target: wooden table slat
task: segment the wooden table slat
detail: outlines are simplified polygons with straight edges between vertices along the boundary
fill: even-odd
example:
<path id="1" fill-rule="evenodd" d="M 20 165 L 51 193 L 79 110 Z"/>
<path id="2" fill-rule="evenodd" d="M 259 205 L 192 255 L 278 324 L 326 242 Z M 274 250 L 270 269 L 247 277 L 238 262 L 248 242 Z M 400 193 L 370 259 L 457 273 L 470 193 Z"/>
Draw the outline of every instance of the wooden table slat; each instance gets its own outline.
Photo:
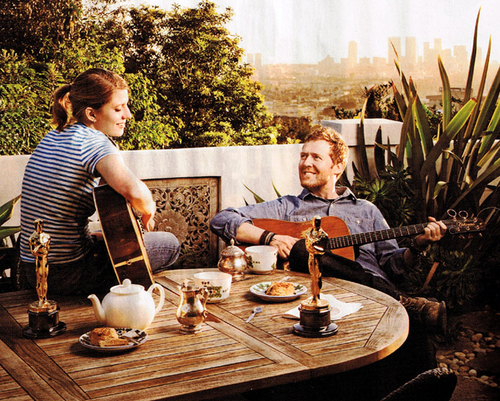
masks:
<path id="1" fill-rule="evenodd" d="M 10 395 L 22 396 L 30 394 L 37 395 L 36 399 L 43 400 L 64 400 L 46 381 L 42 379 L 38 373 L 29 366 L 17 355 L 2 341 L 0 339 L 0 363 L 5 370 L 12 378 L 18 386 L 11 387 L 7 391 Z M 24 391 L 21 392 L 17 391 L 20 389 Z M 38 394 L 42 392 L 44 395 Z"/>
<path id="2" fill-rule="evenodd" d="M 0 400 L 30 400 L 32 399 L 21 385 L 15 381 L 13 377 L 0 365 Z M 0 353 L 2 350 L 0 348 Z"/>

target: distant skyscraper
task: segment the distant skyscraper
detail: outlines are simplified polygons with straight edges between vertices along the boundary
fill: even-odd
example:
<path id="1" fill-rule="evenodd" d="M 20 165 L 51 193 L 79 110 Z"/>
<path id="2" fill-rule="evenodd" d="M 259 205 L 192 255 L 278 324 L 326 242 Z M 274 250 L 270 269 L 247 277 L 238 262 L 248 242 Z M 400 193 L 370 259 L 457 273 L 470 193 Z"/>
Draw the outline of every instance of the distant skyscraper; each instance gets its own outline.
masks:
<path id="1" fill-rule="evenodd" d="M 358 51 L 357 42 L 353 41 L 349 41 L 348 54 L 348 65 L 351 67 L 356 66 L 358 62 Z"/>
<path id="2" fill-rule="evenodd" d="M 432 50 L 430 47 L 430 43 L 425 41 L 424 46 L 424 63 L 428 64 L 436 63 L 439 55 L 443 59 L 449 58 L 451 55 L 451 51 L 447 52 L 443 51 L 442 46 L 442 40 L 439 38 L 434 38 L 434 47 Z"/>
<path id="3" fill-rule="evenodd" d="M 434 59 L 434 53 L 432 49 L 430 47 L 430 43 L 428 42 L 424 42 L 423 59 L 424 63 L 431 63 Z"/>
<path id="4" fill-rule="evenodd" d="M 388 40 L 388 62 L 391 63 L 396 57 L 395 51 L 396 51 L 398 56 L 402 58 L 401 47 L 401 38 L 399 37 L 390 37 Z"/>
<path id="5" fill-rule="evenodd" d="M 247 54 L 247 63 L 248 63 L 252 65 L 254 64 L 254 55 L 252 54 Z"/>
<path id="6" fill-rule="evenodd" d="M 459 64 L 467 65 L 468 61 L 468 56 L 467 52 L 466 47 L 465 45 L 461 45 L 459 46 L 454 46 L 453 54 L 455 59 L 455 63 L 461 65 Z"/>
<path id="7" fill-rule="evenodd" d="M 373 57 L 372 65 L 376 68 L 384 68 L 387 63 L 388 63 L 387 59 L 386 59 L 382 57 Z"/>
<path id="8" fill-rule="evenodd" d="M 453 61 L 452 53 L 451 49 L 442 49 L 439 53 L 443 62 L 446 64 L 444 65 L 450 65 Z"/>
<path id="9" fill-rule="evenodd" d="M 370 58 L 368 57 L 361 57 L 359 58 L 359 62 L 358 64 L 363 67 L 370 66 L 371 62 Z"/>
<path id="10" fill-rule="evenodd" d="M 406 37 L 405 42 L 405 60 L 408 66 L 413 66 L 416 64 L 417 58 L 416 38 L 414 37 Z"/>
<path id="11" fill-rule="evenodd" d="M 434 50 L 439 53 L 440 52 L 442 51 L 442 39 L 438 38 L 435 38 L 434 41 Z"/>
<path id="12" fill-rule="evenodd" d="M 262 66 L 262 55 L 261 53 L 257 53 L 256 55 L 255 53 L 255 67 L 258 68 Z"/>

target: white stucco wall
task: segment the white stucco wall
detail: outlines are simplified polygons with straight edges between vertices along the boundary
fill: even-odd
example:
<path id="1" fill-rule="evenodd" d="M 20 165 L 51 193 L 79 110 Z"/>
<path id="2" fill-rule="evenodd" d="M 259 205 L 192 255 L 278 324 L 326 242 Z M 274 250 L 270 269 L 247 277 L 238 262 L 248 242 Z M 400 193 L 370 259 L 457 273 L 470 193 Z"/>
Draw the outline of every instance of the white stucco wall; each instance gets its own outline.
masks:
<path id="1" fill-rule="evenodd" d="M 388 138 L 391 144 L 399 144 L 402 125 L 402 122 L 394 121 L 380 118 L 364 119 L 364 135 L 365 143 L 368 147 L 375 143 L 375 137 L 379 127 L 382 127 L 382 142 L 386 144 Z M 357 130 L 360 120 L 358 119 L 346 119 L 344 120 L 324 120 L 320 122 L 322 126 L 330 127 L 342 135 L 350 147 L 357 145 Z"/>
<path id="2" fill-rule="evenodd" d="M 132 172 L 142 179 L 180 178 L 191 177 L 220 177 L 220 208 L 231 206 L 239 207 L 244 205 L 244 198 L 250 203 L 254 202 L 253 195 L 243 186 L 245 185 L 267 201 L 276 197 L 273 187 L 273 183 L 281 194 L 298 194 L 301 190 L 297 172 L 301 144 L 293 145 L 276 145 L 182 149 L 141 151 L 123 151 L 122 156 Z M 29 155 L 21 156 L 0 156 L 0 205 L 20 194 L 23 174 Z M 391 138 L 391 143 L 396 144 L 402 124 L 388 120 L 374 119 L 365 121 L 366 145 L 372 148 L 374 135 L 379 126 L 382 126 L 384 143 L 388 134 Z M 331 126 L 343 135 L 350 146 L 356 146 L 355 140 L 357 120 L 334 120 L 321 122 L 326 126 Z M 9 225 L 19 224 L 19 206 L 16 206 L 13 218 L 9 221 Z M 350 163 L 347 170 L 349 176 L 352 180 L 352 169 Z"/>
<path id="3" fill-rule="evenodd" d="M 122 156 L 132 172 L 142 179 L 178 178 L 191 177 L 220 177 L 220 200 L 222 208 L 229 206 L 243 206 L 245 197 L 249 203 L 253 203 L 253 195 L 243 186 L 246 185 L 265 199 L 272 199 L 276 197 L 272 184 L 274 183 L 281 194 L 298 194 L 301 188 L 297 175 L 297 167 L 301 145 L 267 145 L 265 146 L 227 147 L 140 151 L 123 151 Z M 0 205 L 20 194 L 23 174 L 29 156 L 0 156 Z M 19 223 L 19 206 L 16 206 L 15 214 L 8 224 L 14 225 Z"/>

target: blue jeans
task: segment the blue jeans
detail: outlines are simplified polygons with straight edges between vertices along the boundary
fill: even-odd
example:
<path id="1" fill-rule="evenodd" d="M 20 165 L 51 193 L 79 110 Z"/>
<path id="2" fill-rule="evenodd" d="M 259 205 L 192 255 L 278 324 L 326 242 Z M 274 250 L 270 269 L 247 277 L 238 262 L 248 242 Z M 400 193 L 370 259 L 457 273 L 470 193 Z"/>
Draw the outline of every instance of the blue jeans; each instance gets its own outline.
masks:
<path id="1" fill-rule="evenodd" d="M 157 273 L 166 269 L 176 261 L 180 253 L 180 245 L 176 237 L 171 232 L 158 231 L 153 232 L 147 232 L 143 234 L 144 243 L 153 274 Z"/>
<path id="2" fill-rule="evenodd" d="M 84 258 L 74 262 L 62 264 L 49 264 L 48 289 L 48 294 L 73 295 L 88 295 L 92 293 L 103 294 L 108 293 L 111 286 L 118 284 L 117 278 L 108 255 L 104 241 L 93 237 L 94 241 L 91 249 Z M 161 231 L 144 233 L 144 243 L 153 274 L 166 269 L 176 261 L 180 253 L 180 245 L 177 239 L 173 234 Z M 20 270 L 29 286 L 36 289 L 36 270 L 35 263 L 21 262 Z"/>

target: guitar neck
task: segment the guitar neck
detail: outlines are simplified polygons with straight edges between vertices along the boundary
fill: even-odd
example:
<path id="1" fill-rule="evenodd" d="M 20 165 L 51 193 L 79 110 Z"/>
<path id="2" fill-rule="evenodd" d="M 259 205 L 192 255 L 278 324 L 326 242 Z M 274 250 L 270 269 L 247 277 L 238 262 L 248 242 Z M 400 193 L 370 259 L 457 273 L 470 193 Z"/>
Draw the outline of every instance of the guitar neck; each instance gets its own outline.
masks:
<path id="1" fill-rule="evenodd" d="M 328 234 L 329 238 L 326 248 L 329 249 L 342 256 L 354 259 L 354 253 L 350 256 L 344 256 L 342 249 L 352 249 L 353 246 L 366 244 L 381 241 L 417 235 L 423 233 L 429 223 L 422 223 L 408 226 L 386 229 L 378 231 L 354 234 L 350 234 L 349 229 L 344 221 L 337 217 L 333 216 L 327 216 L 322 218 L 321 223 L 321 228 Z M 253 219 L 254 225 L 263 229 L 282 235 L 291 236 L 297 238 L 303 238 L 311 228 L 311 221 L 307 222 L 294 222 L 269 219 Z M 447 232 L 451 234 L 468 234 L 483 231 L 485 227 L 485 222 L 476 217 L 469 219 L 464 217 L 459 219 L 455 218 L 440 221 L 447 226 Z"/>
<path id="2" fill-rule="evenodd" d="M 335 249 L 360 245 L 381 241 L 405 237 L 417 235 L 423 233 L 427 223 L 423 223 L 419 224 L 413 225 L 370 232 L 355 234 L 340 236 L 328 239 L 328 249 Z"/>

